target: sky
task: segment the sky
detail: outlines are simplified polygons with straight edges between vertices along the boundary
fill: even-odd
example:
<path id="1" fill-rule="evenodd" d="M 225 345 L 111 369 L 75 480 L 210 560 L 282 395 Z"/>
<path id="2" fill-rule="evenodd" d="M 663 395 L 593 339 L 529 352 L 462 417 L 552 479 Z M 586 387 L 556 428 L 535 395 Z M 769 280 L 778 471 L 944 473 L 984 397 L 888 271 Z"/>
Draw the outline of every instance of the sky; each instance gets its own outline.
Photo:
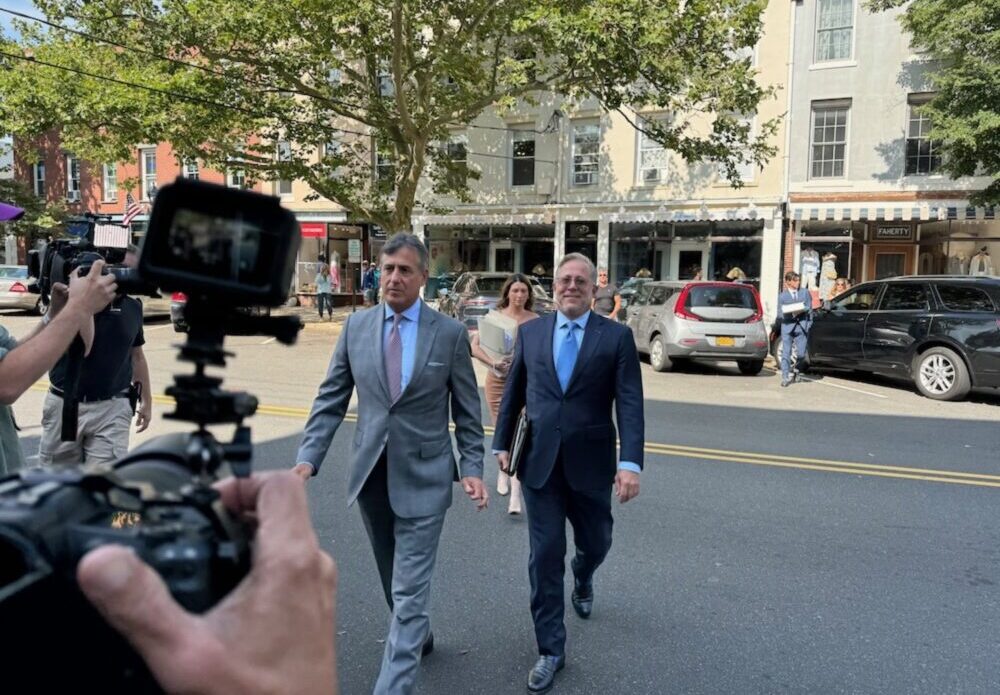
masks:
<path id="1" fill-rule="evenodd" d="M 35 8 L 31 0 L 0 0 L 0 8 L 9 9 L 22 12 L 29 14 L 39 14 Z M 2 27 L 4 34 L 8 37 L 12 35 L 11 19 L 11 15 L 0 12 L 0 27 Z"/>

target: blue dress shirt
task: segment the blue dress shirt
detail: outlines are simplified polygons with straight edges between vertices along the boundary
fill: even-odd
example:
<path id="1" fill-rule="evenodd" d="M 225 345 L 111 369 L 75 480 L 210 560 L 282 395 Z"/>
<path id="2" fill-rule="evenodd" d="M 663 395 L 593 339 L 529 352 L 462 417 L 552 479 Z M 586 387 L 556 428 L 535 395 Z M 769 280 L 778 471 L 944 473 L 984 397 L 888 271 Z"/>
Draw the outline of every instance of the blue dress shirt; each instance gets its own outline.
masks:
<path id="1" fill-rule="evenodd" d="M 402 346 L 402 358 L 401 391 L 405 390 L 412 377 L 414 365 L 421 305 L 421 301 L 419 298 L 413 305 L 402 313 L 402 318 L 399 324 L 399 330 Z M 383 356 L 387 349 L 395 312 L 386 304 L 384 311 L 383 338 Z"/>

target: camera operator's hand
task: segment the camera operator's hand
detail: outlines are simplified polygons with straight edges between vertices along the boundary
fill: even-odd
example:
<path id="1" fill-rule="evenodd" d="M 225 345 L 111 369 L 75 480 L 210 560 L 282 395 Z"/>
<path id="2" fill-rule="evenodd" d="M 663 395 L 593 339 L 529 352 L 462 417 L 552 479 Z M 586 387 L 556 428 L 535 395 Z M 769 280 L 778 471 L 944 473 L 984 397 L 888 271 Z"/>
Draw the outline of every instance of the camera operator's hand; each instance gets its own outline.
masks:
<path id="1" fill-rule="evenodd" d="M 54 319 L 66 305 L 69 297 L 69 289 L 67 285 L 63 283 L 53 283 L 50 294 L 50 302 L 48 312 L 49 320 Z"/>
<path id="2" fill-rule="evenodd" d="M 310 519 L 304 484 L 290 471 L 228 480 L 219 485 L 224 505 L 245 519 L 257 521 L 252 570 L 246 578 L 212 610 L 201 616 L 188 613 L 173 600 L 161 578 L 129 549 L 108 545 L 92 551 L 83 558 L 77 572 L 81 588 L 106 619 L 129 639 L 166 692 L 230 694 L 285 693 L 330 695 L 337 692 L 334 631 L 337 574 L 333 559 L 320 550 Z"/>
<path id="3" fill-rule="evenodd" d="M 105 308 L 114 298 L 117 287 L 114 276 L 109 274 L 103 274 L 105 264 L 103 260 L 96 260 L 87 275 L 80 277 L 78 268 L 70 278 L 69 294 L 67 305 L 76 306 L 89 315 L 96 314 Z"/>

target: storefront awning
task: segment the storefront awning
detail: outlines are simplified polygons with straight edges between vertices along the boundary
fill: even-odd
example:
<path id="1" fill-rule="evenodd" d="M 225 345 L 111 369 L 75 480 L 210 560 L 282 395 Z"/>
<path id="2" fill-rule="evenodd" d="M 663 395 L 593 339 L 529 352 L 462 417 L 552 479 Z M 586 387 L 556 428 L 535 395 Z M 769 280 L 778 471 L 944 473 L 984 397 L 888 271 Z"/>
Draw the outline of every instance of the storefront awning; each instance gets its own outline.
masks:
<path id="1" fill-rule="evenodd" d="M 834 204 L 812 203 L 790 203 L 790 218 L 796 221 L 894 221 L 994 220 L 996 216 L 995 208 L 969 206 L 966 201 L 921 201 L 916 204 L 904 204 L 897 201 L 881 203 L 838 203 Z"/>
<path id="2" fill-rule="evenodd" d="M 765 206 L 759 207 L 752 204 L 737 208 L 711 208 L 704 206 L 697 208 L 668 209 L 664 207 L 655 210 L 628 212 L 620 210 L 616 213 L 600 215 L 613 223 L 681 222 L 736 221 L 753 221 L 766 219 L 774 217 L 775 209 L 771 206 Z"/>

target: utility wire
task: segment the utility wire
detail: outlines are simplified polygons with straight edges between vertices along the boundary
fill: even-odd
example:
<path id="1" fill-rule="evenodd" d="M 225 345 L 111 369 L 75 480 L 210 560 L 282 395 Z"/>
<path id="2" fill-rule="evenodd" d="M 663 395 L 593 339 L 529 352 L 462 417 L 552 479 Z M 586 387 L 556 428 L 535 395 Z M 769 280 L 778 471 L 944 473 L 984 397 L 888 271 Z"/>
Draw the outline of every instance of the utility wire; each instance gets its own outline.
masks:
<path id="1" fill-rule="evenodd" d="M 1 12 L 72 34 L 93 42 L 105 44 L 150 57 L 165 62 L 202 71 L 217 77 L 234 80 L 232 76 L 204 65 L 162 55 L 144 48 L 130 45 L 57 23 L 47 19 L 4 7 L 0 7 Z M 363 110 L 361 105 L 320 95 L 307 95 L 313 99 L 350 109 Z M 511 128 L 451 122 L 447 125 L 504 132 L 511 132 Z M 263 89 L 272 89 L 271 85 L 263 84 L 240 77 L 236 78 L 250 86 Z M 517 129 L 521 132 L 529 132 L 537 134 L 549 134 L 550 130 Z M 476 153 L 480 156 L 490 156 L 497 157 L 500 155 L 488 155 Z M 552 163 L 545 160 L 535 159 L 539 162 Z M 353 131 L 338 129 L 346 133 L 352 133 Z M 295 92 L 290 89 L 286 91 Z"/>
<path id="2" fill-rule="evenodd" d="M 34 57 L 0 51 L 0 57 L 5 57 L 68 72 L 82 76 L 127 87 L 138 89 L 182 100 L 237 112 L 257 118 L 279 118 L 275 115 L 264 113 L 242 107 L 226 104 L 202 97 L 154 87 L 102 75 L 71 67 L 48 62 Z M 351 134 L 367 138 L 374 134 L 359 131 L 289 118 L 288 121 L 297 125 L 320 128 L 331 133 Z M 466 150 L 466 155 L 471 156 L 512 160 L 512 156 L 478 152 Z M 556 161 L 535 158 L 534 162 L 555 165 Z"/>

